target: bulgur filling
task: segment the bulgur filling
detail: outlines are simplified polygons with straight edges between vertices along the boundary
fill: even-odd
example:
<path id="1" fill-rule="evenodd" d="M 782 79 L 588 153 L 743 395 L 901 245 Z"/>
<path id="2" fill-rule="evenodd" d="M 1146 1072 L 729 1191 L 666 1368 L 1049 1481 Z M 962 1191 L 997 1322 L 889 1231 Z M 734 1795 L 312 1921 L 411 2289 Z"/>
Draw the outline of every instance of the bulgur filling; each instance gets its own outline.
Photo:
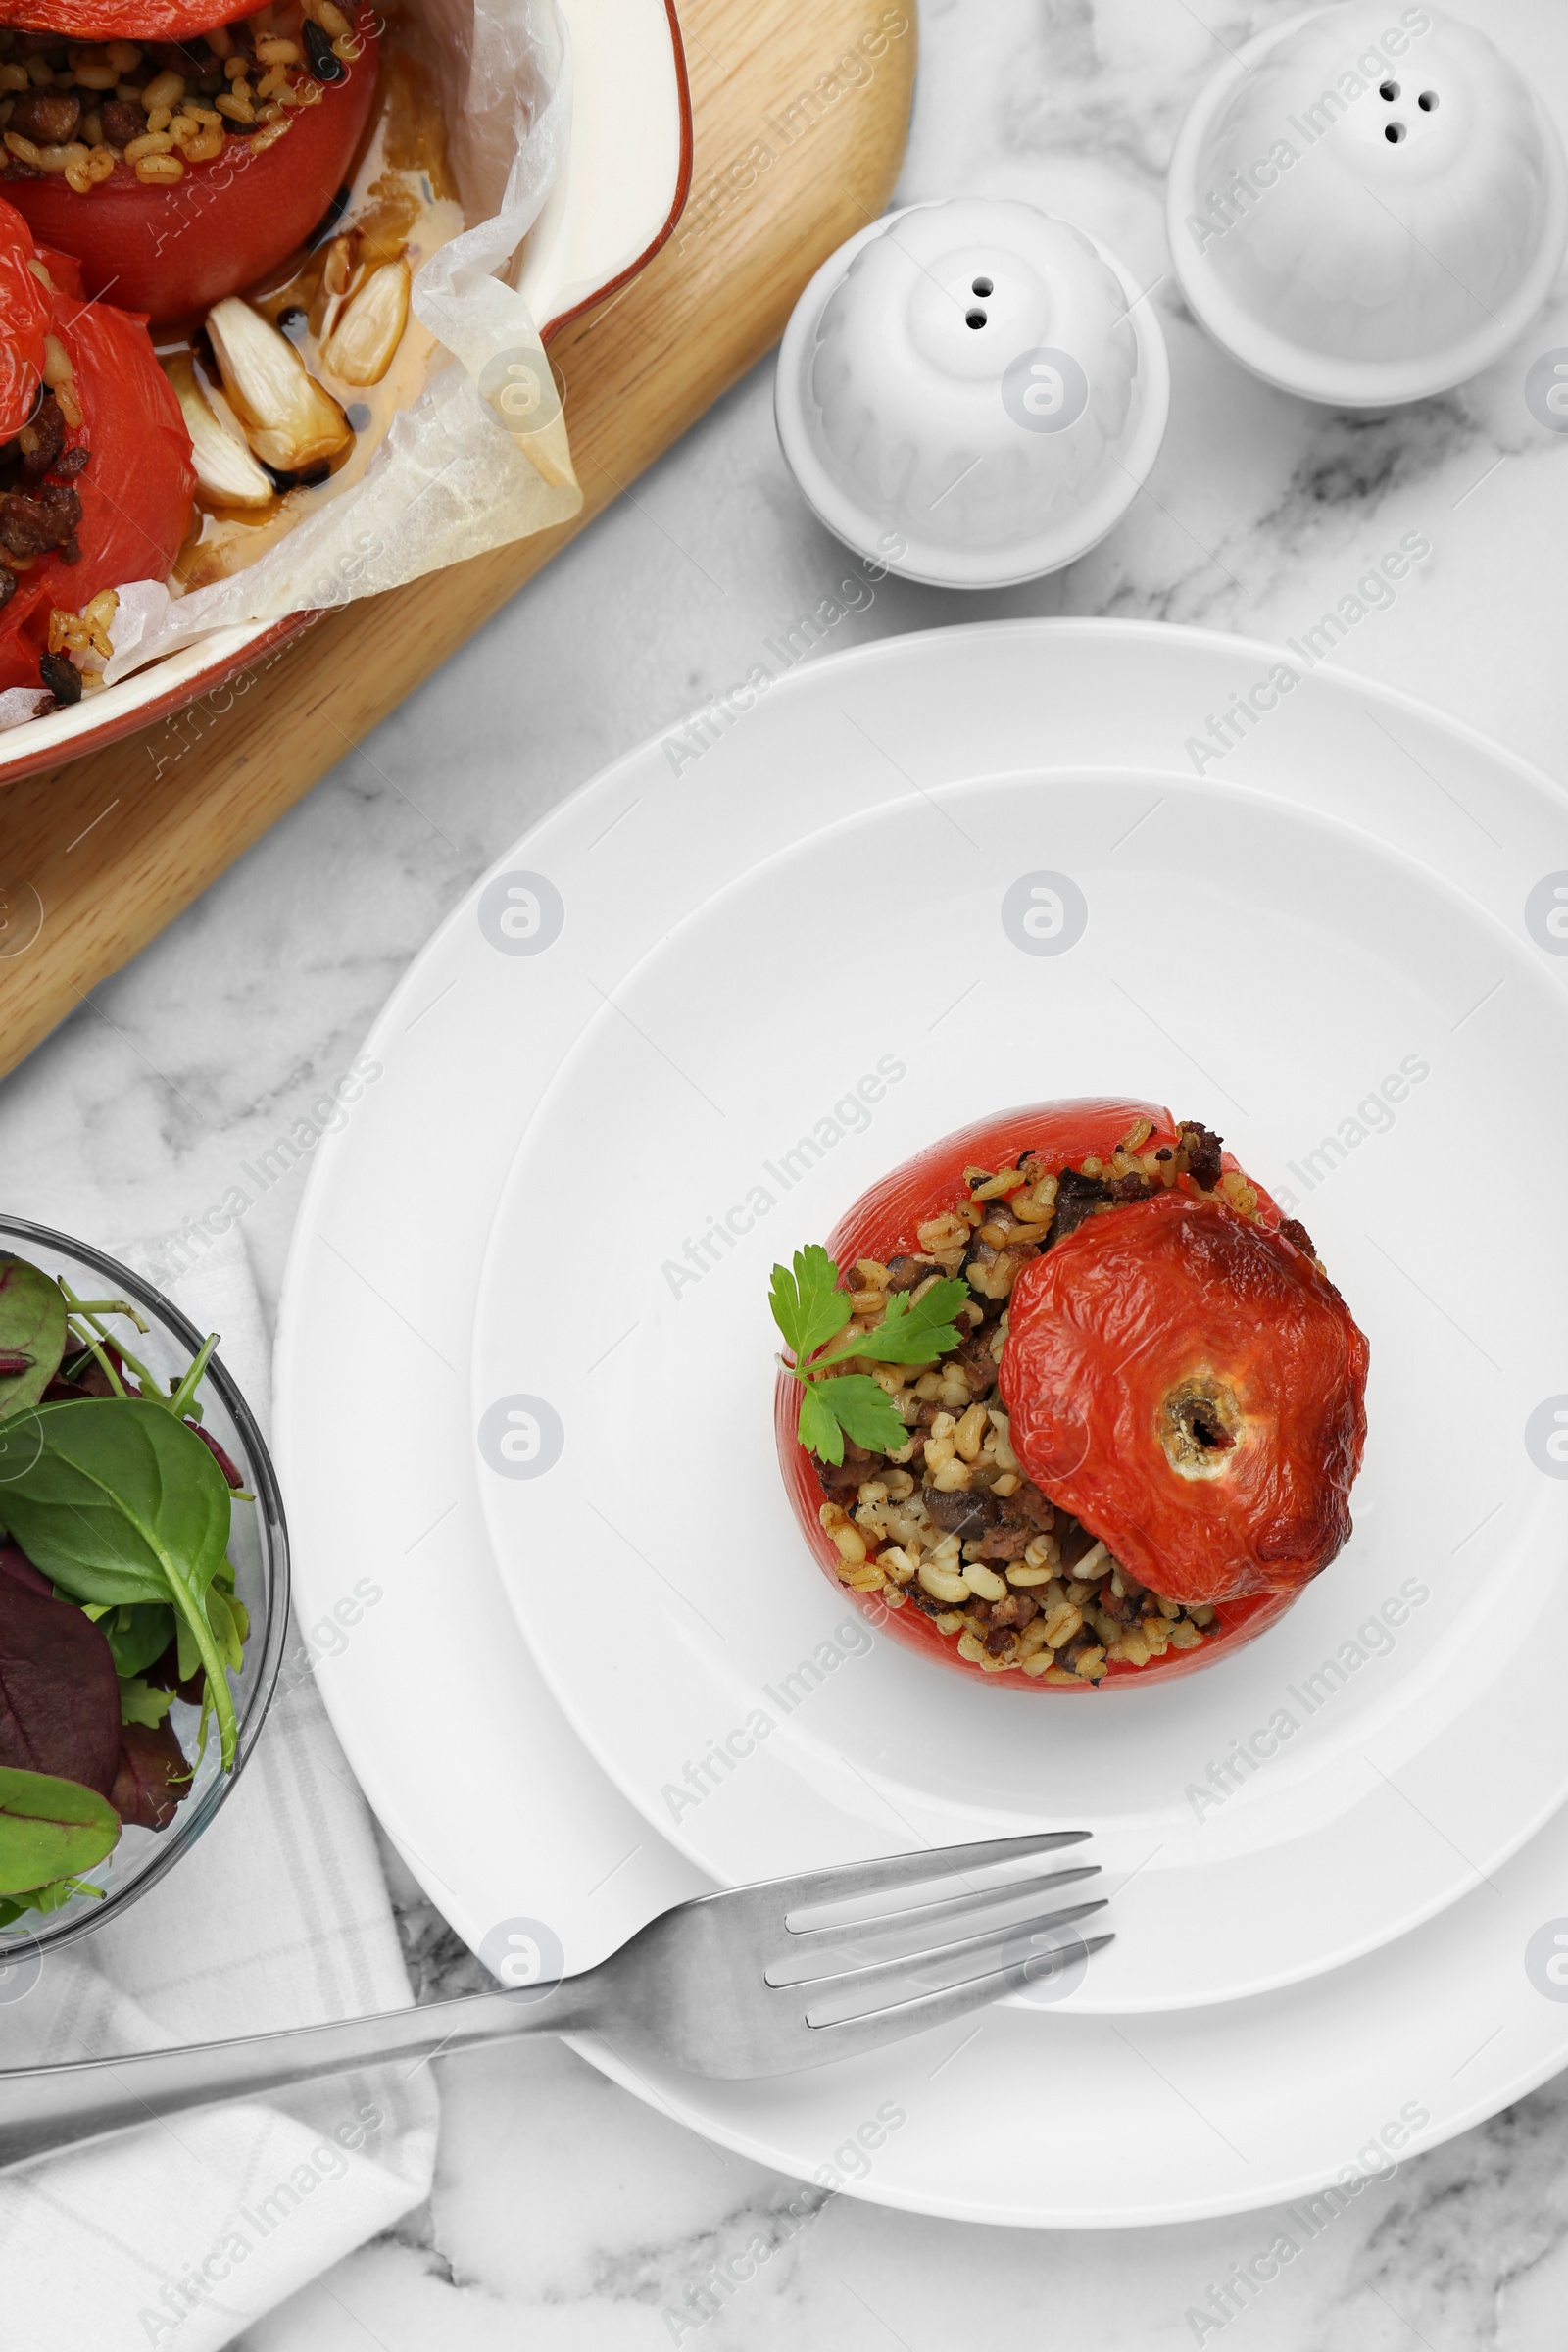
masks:
<path id="1" fill-rule="evenodd" d="M 363 53 L 353 34 L 353 13 L 325 0 L 276 0 L 249 17 L 182 42 L 84 44 L 53 32 L 0 29 L 0 126 L 7 157 L 0 178 L 13 181 L 59 173 L 75 194 L 86 196 L 123 165 L 145 183 L 173 184 L 192 167 L 216 163 L 234 139 L 258 153 L 287 133 L 291 111 L 320 102 L 324 85 L 341 80 Z"/>
<path id="2" fill-rule="evenodd" d="M 840 1580 L 855 1592 L 878 1594 L 892 1608 L 915 1606 L 977 1667 L 1062 1684 L 1102 1682 L 1113 1663 L 1137 1670 L 1174 1650 L 1197 1649 L 1216 1624 L 1214 1606 L 1185 1606 L 1138 1584 L 1090 1532 L 1022 1474 L 996 1386 L 1012 1287 L 1023 1267 L 1091 1217 L 1173 1188 L 1182 1176 L 1252 1221 L 1262 1222 L 1259 1195 L 1242 1174 L 1222 1169 L 1220 1138 L 1197 1122 L 1181 1125 L 1175 1145 L 1147 1149 L 1154 1129 L 1140 1119 L 1106 1158 L 1051 1170 L 1032 1152 L 998 1170 L 966 1168 L 967 1200 L 918 1226 L 919 1252 L 856 1265 L 844 1345 L 883 1323 L 890 1296 L 906 1291 L 914 1301 L 939 1279 L 962 1277 L 972 1295 L 955 1318 L 969 1327 L 958 1350 L 924 1366 L 847 1358 L 835 1371 L 869 1374 L 891 1400 L 910 1435 L 887 1459 L 846 1441 L 843 1463 L 814 1462 L 824 1495 L 819 1518 L 838 1550 Z M 1302 1226 L 1288 1220 L 1282 1230 L 1311 1256 L 1316 1254 Z"/>

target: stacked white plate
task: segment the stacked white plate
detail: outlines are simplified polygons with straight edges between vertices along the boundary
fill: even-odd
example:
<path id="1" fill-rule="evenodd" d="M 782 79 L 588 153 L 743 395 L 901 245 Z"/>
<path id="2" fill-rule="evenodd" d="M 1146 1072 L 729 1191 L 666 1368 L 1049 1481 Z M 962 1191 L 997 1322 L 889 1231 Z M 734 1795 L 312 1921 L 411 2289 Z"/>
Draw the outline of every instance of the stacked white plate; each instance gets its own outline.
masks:
<path id="1" fill-rule="evenodd" d="M 1568 800 L 1485 739 L 1396 694 L 1244 641 L 1156 626 L 1047 620 L 906 637 L 798 670 L 677 774 L 658 742 L 617 762 L 516 847 L 455 912 L 398 988 L 369 1042 L 380 1072 L 318 1158 L 294 1242 L 280 1332 L 278 1428 L 302 1610 L 328 1708 L 373 1806 L 443 1913 L 503 1977 L 589 1964 L 684 1894 L 814 1862 L 1043 1825 L 1091 1829 L 1117 1941 L 1067 1980 L 867 2062 L 755 2085 L 642 2078 L 594 2041 L 594 2063 L 724 2143 L 808 2178 L 862 2121 L 899 2111 L 854 2193 L 954 2217 L 1067 2227 L 1172 2220 L 1289 2199 L 1462 2130 L 1568 2062 L 1568 1922 L 1555 1917 L 1568 1851 L 1555 1637 L 1568 1567 L 1567 1239 L 1553 1175 L 1568 1145 Z M 1008 1102 L 1102 1092 L 1155 1099 L 1209 1123 L 1307 1227 L 1371 1341 L 1370 1440 L 1351 1544 L 1276 1629 L 1239 1655 L 1177 1683 L 1068 1697 L 949 1675 L 871 1634 L 806 1554 L 773 1459 L 768 1272 L 918 1146 Z"/>

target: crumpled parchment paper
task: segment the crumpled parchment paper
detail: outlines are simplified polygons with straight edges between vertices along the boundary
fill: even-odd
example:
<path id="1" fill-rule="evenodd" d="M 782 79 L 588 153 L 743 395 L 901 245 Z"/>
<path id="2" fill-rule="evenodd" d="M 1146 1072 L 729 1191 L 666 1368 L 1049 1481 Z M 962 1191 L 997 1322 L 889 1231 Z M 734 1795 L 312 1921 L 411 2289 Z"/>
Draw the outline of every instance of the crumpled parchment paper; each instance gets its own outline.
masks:
<path id="1" fill-rule="evenodd" d="M 103 673 L 108 684 L 215 629 L 265 621 L 371 595 L 570 518 L 582 506 L 550 368 L 528 306 L 505 278 L 561 168 L 570 121 L 570 57 L 555 0 L 419 0 L 418 20 L 407 36 L 436 75 L 448 131 L 449 155 L 469 227 L 427 259 L 413 283 L 412 309 L 452 358 L 433 373 L 416 404 L 400 412 L 361 481 L 313 511 L 250 567 L 179 599 L 152 580 L 122 585 L 112 630 L 115 651 Z"/>

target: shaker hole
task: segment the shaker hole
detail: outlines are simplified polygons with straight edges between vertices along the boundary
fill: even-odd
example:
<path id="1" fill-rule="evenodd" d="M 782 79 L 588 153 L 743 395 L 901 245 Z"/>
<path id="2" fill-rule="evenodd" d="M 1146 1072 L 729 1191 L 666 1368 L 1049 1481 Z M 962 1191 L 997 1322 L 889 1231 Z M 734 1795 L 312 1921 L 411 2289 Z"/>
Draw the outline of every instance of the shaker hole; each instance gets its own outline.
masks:
<path id="1" fill-rule="evenodd" d="M 994 282 L 990 277 L 982 276 L 976 278 L 972 284 L 972 293 L 976 296 L 984 298 L 991 296 L 994 290 Z"/>
<path id="2" fill-rule="evenodd" d="M 1428 113 L 1436 111 L 1440 102 L 1438 93 L 1429 90 L 1420 94 L 1418 104 L 1421 110 Z"/>
<path id="3" fill-rule="evenodd" d="M 1400 85 L 1396 81 L 1391 79 L 1384 82 L 1380 88 L 1380 95 L 1387 102 L 1393 103 L 1397 100 L 1400 94 Z"/>
<path id="4" fill-rule="evenodd" d="M 1395 122 L 1386 125 L 1385 136 L 1390 143 L 1400 143 L 1407 135 L 1406 126 L 1401 122 Z"/>
<path id="5" fill-rule="evenodd" d="M 966 323 L 972 329 L 979 329 L 984 327 L 987 322 L 987 315 L 984 311 L 972 310 L 966 314 Z"/>

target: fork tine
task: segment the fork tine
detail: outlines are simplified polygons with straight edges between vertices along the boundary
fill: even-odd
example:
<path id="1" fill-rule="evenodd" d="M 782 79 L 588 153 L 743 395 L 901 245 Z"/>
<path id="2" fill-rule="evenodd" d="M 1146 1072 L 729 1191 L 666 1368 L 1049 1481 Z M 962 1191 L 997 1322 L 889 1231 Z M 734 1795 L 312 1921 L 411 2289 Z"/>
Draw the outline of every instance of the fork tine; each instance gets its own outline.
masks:
<path id="1" fill-rule="evenodd" d="M 1045 1892 L 1101 1874 L 1102 1866 L 1089 1863 L 1035 1877 L 1019 1877 L 989 1887 L 941 1898 L 930 1903 L 867 1915 L 818 1928 L 788 1930 L 790 1953 L 808 1953 L 852 1939 L 862 1941 L 889 1932 L 922 1932 L 949 1919 L 966 1918 L 992 1906 L 1035 1898 Z"/>
<path id="2" fill-rule="evenodd" d="M 873 1989 L 922 1966 L 975 1959 L 1024 1938 L 1042 1936 L 1049 1930 L 1073 1923 L 1106 1907 L 1106 1897 L 985 1928 L 975 1933 L 884 1957 L 858 1960 L 846 1956 L 800 1974 L 778 1976 L 764 1971 L 764 1982 L 777 1988 L 807 1984 L 851 1994 Z"/>
<path id="3" fill-rule="evenodd" d="M 1115 1939 L 1108 1932 L 1055 1955 L 1035 1955 L 954 1986 L 923 1994 L 882 2008 L 814 2026 L 808 2013 L 808 2026 L 821 2036 L 821 2058 L 816 2063 L 853 2055 L 962 2018 L 1007 1994 L 1058 1972 L 1058 1964 L 1096 1953 Z"/>
<path id="4" fill-rule="evenodd" d="M 815 1904 L 826 1904 L 974 1871 L 1084 1841 L 1093 1834 L 1077 1830 L 1034 1833 L 839 1865 L 760 1883 L 753 1891 L 766 1892 L 782 1900 L 789 1912 Z"/>

